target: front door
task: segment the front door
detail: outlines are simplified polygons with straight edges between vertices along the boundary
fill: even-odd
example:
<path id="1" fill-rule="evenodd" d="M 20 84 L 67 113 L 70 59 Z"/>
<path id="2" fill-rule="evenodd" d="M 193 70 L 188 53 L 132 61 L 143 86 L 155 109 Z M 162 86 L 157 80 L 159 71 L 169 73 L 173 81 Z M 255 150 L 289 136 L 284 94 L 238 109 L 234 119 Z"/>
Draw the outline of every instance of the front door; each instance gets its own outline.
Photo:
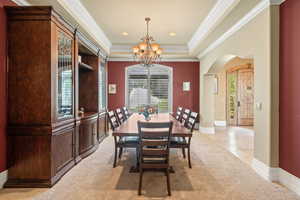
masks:
<path id="1" fill-rule="evenodd" d="M 242 70 L 238 70 L 238 117 L 238 125 L 243 126 L 252 126 L 253 124 L 254 113 L 253 112 L 254 107 L 253 84 L 253 69 L 240 69 Z"/>
<path id="2" fill-rule="evenodd" d="M 253 121 L 254 115 L 253 111 L 254 107 L 253 108 L 254 103 L 253 82 L 253 68 L 243 68 L 233 71 L 227 72 L 227 120 L 229 125 L 234 126 L 253 126 Z"/>

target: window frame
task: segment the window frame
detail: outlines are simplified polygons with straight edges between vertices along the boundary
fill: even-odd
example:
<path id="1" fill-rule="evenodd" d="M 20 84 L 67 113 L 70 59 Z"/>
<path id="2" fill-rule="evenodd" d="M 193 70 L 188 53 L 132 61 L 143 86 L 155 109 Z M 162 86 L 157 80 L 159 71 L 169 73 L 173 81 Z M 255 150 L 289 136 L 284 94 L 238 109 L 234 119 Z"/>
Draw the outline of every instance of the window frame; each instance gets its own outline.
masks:
<path id="1" fill-rule="evenodd" d="M 173 68 L 165 65 L 155 64 L 151 66 L 152 69 L 163 70 L 167 70 L 169 76 L 168 89 L 168 112 L 173 112 Z M 125 104 L 128 109 L 130 109 L 129 106 L 128 91 L 129 93 L 128 80 L 128 71 L 135 68 L 138 69 L 144 69 L 145 67 L 139 64 L 135 65 L 127 66 L 125 69 Z"/>

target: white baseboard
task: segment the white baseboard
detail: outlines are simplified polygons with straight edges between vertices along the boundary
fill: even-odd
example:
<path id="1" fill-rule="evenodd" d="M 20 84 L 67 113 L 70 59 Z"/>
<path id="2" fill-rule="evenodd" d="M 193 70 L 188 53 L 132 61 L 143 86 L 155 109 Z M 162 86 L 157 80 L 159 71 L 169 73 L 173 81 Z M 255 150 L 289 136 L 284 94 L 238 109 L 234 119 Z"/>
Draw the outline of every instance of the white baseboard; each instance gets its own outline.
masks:
<path id="1" fill-rule="evenodd" d="M 216 126 L 227 126 L 227 122 L 225 121 L 215 121 L 214 124 Z"/>
<path id="2" fill-rule="evenodd" d="M 0 189 L 4 187 L 3 186 L 7 180 L 7 170 L 6 170 L 0 173 Z"/>
<path id="3" fill-rule="evenodd" d="M 300 196 L 300 178 L 297 177 L 280 168 L 278 168 L 279 176 L 278 175 L 279 181 L 280 183 L 284 185 L 288 188 L 293 191 Z"/>
<path id="4" fill-rule="evenodd" d="M 199 126 L 199 129 L 200 133 L 207 134 L 215 134 L 215 128 L 213 127 L 205 127 Z"/>
<path id="5" fill-rule="evenodd" d="M 262 177 L 267 180 L 272 182 L 273 181 L 278 181 L 278 168 L 272 168 L 268 166 L 262 162 L 256 159 L 253 159 L 252 164 L 252 168 Z"/>
<path id="6" fill-rule="evenodd" d="M 294 192 L 300 196 L 300 178 L 299 178 L 280 168 L 273 168 L 268 166 L 262 162 L 256 159 L 253 159 L 252 164 L 252 168 L 262 177 L 267 180 L 272 182 L 276 181 L 287 187 L 289 189 Z"/>

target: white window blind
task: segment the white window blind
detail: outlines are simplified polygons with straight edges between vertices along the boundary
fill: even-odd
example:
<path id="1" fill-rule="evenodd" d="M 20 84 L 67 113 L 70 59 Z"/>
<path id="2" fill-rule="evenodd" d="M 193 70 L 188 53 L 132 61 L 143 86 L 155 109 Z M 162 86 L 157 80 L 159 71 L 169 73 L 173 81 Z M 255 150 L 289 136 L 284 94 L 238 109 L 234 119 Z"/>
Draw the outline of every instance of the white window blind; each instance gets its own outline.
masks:
<path id="1" fill-rule="evenodd" d="M 72 106 L 72 90 L 73 88 L 72 83 L 72 70 L 66 70 L 61 73 L 62 85 L 61 91 L 62 89 L 61 95 L 62 107 L 67 108 Z"/>
<path id="2" fill-rule="evenodd" d="M 127 70 L 127 92 L 126 97 L 127 105 L 130 110 L 134 112 L 138 111 L 140 107 L 147 105 L 150 99 L 150 105 L 157 107 L 159 112 L 170 112 L 171 108 L 171 83 L 170 85 L 171 79 L 171 70 L 167 67 L 151 67 L 149 73 L 147 68 L 139 66 L 129 67 Z M 148 77 L 150 77 L 150 91 L 148 91 Z"/>
<path id="3" fill-rule="evenodd" d="M 169 101 L 168 103 L 169 97 L 169 76 L 167 75 L 151 75 L 150 83 L 151 87 L 151 96 L 155 98 L 151 98 L 151 104 L 157 105 L 157 102 L 153 101 L 156 97 L 159 100 L 158 103 L 159 112 L 169 112 Z"/>

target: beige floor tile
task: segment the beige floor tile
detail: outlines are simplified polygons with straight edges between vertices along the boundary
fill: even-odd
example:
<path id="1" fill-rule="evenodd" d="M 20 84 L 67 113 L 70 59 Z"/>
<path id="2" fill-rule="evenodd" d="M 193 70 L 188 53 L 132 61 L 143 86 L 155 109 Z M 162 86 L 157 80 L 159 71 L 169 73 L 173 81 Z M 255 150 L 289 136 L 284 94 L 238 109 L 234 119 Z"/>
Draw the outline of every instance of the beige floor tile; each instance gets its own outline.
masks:
<path id="1" fill-rule="evenodd" d="M 214 136 L 209 136 L 195 132 L 192 141 L 192 169 L 188 168 L 187 160 L 183 159 L 180 151 L 172 150 L 170 160 L 177 173 L 171 174 L 171 180 L 172 196 L 168 198 L 166 188 L 166 180 L 164 174 L 157 172 L 146 172 L 143 183 L 143 196 L 137 196 L 138 178 L 138 174 L 129 173 L 130 166 L 134 164 L 135 158 L 135 154 L 134 150 L 126 150 L 121 160 L 116 168 L 112 168 L 113 156 L 113 141 L 112 137 L 106 138 L 97 151 L 77 165 L 70 171 L 53 187 L 49 189 L 4 189 L 0 190 L 0 200 L 17 200 L 21 199 L 40 200 L 111 200 L 152 199 L 197 200 L 195 199 L 210 200 L 268 200 L 300 200 L 296 194 L 277 184 L 267 182 L 255 173 L 248 164 L 247 160 L 252 159 L 251 140 L 251 134 L 246 135 L 242 135 L 243 130 L 233 129 L 221 130 Z M 238 157 L 230 152 L 237 153 Z M 249 141 L 243 140 L 246 138 L 250 139 Z M 239 133 L 229 133 L 230 131 Z"/>

